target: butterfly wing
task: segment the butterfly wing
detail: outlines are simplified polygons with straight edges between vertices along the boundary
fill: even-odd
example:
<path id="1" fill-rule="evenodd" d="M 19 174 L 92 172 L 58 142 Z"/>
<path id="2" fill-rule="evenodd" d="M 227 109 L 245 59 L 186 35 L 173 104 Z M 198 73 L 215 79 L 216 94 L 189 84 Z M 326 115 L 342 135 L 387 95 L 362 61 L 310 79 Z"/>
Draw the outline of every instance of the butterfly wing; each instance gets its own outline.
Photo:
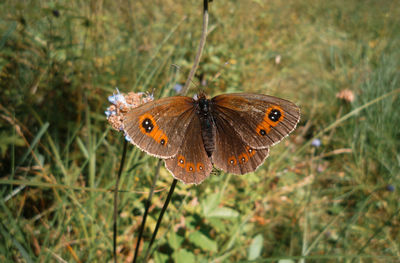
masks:
<path id="1" fill-rule="evenodd" d="M 169 97 L 150 102 L 133 109 L 126 114 L 123 121 L 124 127 L 124 131 L 129 135 L 132 143 L 149 154 L 161 158 L 169 158 L 176 155 L 180 147 L 189 124 L 195 116 L 195 110 L 193 106 L 193 99 L 188 97 L 179 96 Z"/>
<path id="2" fill-rule="evenodd" d="M 225 94 L 214 97 L 211 101 L 213 106 L 213 114 L 226 122 L 226 125 L 232 127 L 243 141 L 252 148 L 256 149 L 267 148 L 277 143 L 294 130 L 300 118 L 300 109 L 292 102 L 279 98 L 265 95 L 241 93 L 235 94 Z"/>
<path id="3" fill-rule="evenodd" d="M 190 122 L 190 123 L 183 138 L 182 144 L 176 156 L 165 160 L 166 168 L 172 173 L 175 178 L 180 180 L 187 184 L 200 184 L 204 179 L 208 177 L 211 172 L 213 167 L 211 161 L 206 152 L 201 134 L 201 125 L 198 116 L 193 117 Z"/>
<path id="4" fill-rule="evenodd" d="M 268 156 L 269 152 L 269 148 L 257 149 L 254 148 L 245 143 L 235 129 L 233 129 L 229 121 L 220 115 L 214 116 L 216 128 L 216 140 L 215 149 L 212 155 L 212 160 L 215 166 L 223 171 L 235 174 L 243 174 L 255 171 L 264 161 Z"/>

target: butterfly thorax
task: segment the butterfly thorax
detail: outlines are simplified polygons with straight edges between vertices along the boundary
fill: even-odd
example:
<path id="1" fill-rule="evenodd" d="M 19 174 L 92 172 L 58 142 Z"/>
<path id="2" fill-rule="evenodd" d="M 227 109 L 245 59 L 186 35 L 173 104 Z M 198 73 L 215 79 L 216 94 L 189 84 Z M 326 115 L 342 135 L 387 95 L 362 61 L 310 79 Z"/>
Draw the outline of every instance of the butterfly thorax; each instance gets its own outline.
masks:
<path id="1" fill-rule="evenodd" d="M 210 100 L 206 98 L 204 94 L 200 94 L 198 100 L 195 100 L 196 109 L 196 113 L 200 120 L 201 126 L 201 131 L 204 147 L 206 151 L 208 156 L 210 157 L 215 149 L 215 137 L 216 129 L 215 122 L 211 113 L 212 107 Z"/>

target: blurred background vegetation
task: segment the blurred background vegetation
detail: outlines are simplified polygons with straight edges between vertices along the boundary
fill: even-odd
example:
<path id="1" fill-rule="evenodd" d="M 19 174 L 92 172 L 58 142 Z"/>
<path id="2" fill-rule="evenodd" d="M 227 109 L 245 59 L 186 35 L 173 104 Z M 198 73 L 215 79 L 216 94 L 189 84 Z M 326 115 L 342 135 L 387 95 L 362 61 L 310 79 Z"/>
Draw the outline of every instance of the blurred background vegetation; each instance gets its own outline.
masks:
<path id="1" fill-rule="evenodd" d="M 210 6 L 210 28 L 205 50 L 190 95 L 202 88 L 211 96 L 227 92 L 254 92 L 283 97 L 296 103 L 303 109 L 301 122 L 293 134 L 271 150 L 270 157 L 257 172 L 242 176 L 235 176 L 222 173 L 213 175 L 199 186 L 178 185 L 163 221 L 152 258 L 153 262 L 234 262 L 238 261 L 281 262 L 398 262 L 400 255 L 399 191 L 400 187 L 400 116 L 399 108 L 400 46 L 400 9 L 398 1 L 344 1 L 214 0 Z M 107 98 L 118 87 L 122 92 L 139 91 L 154 93 L 155 98 L 174 95 L 174 87 L 183 84 L 192 64 L 201 33 L 202 1 L 189 0 L 109 1 L 1 1 L 0 6 L 0 192 L 0 262 L 106 262 L 112 259 L 112 232 L 113 190 L 122 150 L 123 136 L 111 130 L 103 114 L 108 104 Z M 121 262 L 131 262 L 138 230 L 157 161 L 131 145 L 122 177 L 119 209 L 118 256 Z M 173 177 L 162 167 L 141 247 L 146 247 Z M 219 71 L 222 75 L 213 81 Z"/>

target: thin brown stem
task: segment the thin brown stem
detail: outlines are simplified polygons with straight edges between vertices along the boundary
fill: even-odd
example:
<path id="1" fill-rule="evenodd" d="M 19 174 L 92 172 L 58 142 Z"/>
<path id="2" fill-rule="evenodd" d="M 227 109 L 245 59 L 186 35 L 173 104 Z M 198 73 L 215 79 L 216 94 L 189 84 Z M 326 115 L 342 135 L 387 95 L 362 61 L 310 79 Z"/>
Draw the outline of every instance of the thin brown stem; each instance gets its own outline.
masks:
<path id="1" fill-rule="evenodd" d="M 208 17 L 209 19 L 208 10 L 208 1 L 210 0 L 204 0 L 203 3 L 204 3 L 203 18 L 203 24 L 202 33 L 198 49 L 195 58 L 194 63 L 187 79 L 183 88 L 181 92 L 181 94 L 186 94 L 189 88 L 189 86 L 194 76 L 199 64 L 202 53 L 203 52 L 206 41 L 207 34 L 208 28 Z"/>

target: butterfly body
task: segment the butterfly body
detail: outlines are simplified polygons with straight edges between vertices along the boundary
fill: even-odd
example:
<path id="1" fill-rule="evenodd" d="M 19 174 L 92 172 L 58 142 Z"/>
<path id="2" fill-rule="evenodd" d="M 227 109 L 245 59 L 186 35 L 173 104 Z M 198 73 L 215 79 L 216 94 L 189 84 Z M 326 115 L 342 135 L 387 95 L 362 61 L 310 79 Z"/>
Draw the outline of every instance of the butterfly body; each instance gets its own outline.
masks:
<path id="1" fill-rule="evenodd" d="M 204 146 L 206 153 L 210 158 L 215 148 L 215 137 L 216 127 L 214 119 L 212 115 L 212 105 L 209 99 L 207 99 L 204 94 L 200 94 L 198 100 L 194 100 L 195 105 L 196 109 L 196 113 L 200 121 L 201 127 L 201 132 Z"/>
<path id="2" fill-rule="evenodd" d="M 265 95 L 241 93 L 219 95 L 209 100 L 202 92 L 195 98 L 180 96 L 170 97 L 147 103 L 132 110 L 124 118 L 124 129 L 131 139 L 132 143 L 152 155 L 165 159 L 167 169 L 172 173 L 174 177 L 186 183 L 200 184 L 211 172 L 213 165 L 224 171 L 236 174 L 243 174 L 254 171 L 263 163 L 269 152 L 269 147 L 278 142 L 292 131 L 296 126 L 300 117 L 300 110 L 296 105 L 289 101 L 274 97 Z"/>

